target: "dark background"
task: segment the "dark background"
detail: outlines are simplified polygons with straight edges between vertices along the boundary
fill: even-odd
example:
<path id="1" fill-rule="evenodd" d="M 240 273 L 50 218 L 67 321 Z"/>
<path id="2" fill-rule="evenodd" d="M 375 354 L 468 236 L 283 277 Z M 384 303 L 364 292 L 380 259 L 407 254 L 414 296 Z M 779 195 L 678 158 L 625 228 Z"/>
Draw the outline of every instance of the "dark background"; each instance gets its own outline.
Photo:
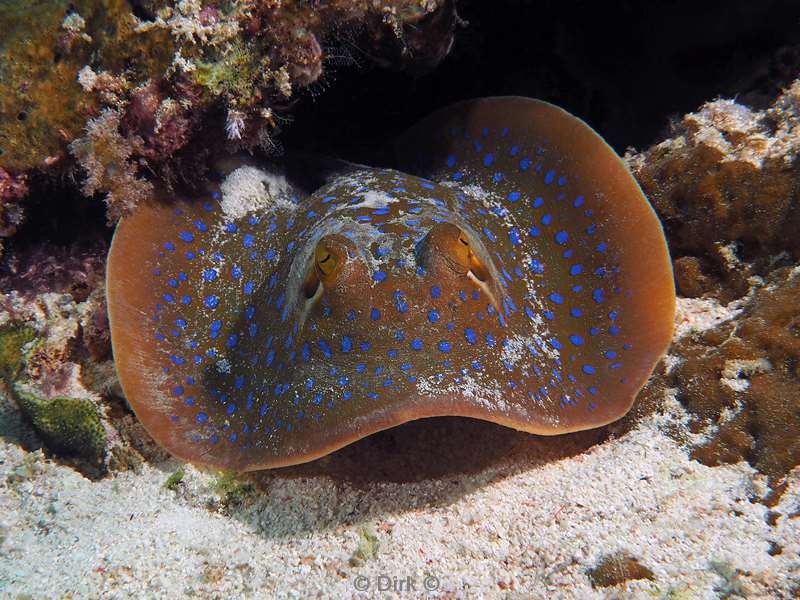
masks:
<path id="1" fill-rule="evenodd" d="M 358 65 L 337 68 L 331 59 L 318 96 L 309 93 L 294 109 L 294 122 L 282 137 L 285 147 L 308 149 L 368 162 L 371 146 L 398 132 L 429 112 L 458 100 L 489 95 L 522 95 L 544 99 L 559 105 L 587 121 L 621 154 L 629 145 L 642 149 L 666 135 L 670 117 L 677 117 L 718 96 L 735 98 L 759 107 L 797 76 L 800 64 L 800 3 L 795 0 L 743 0 L 735 1 L 621 0 L 610 2 L 571 0 L 461 0 L 457 5 L 459 16 L 469 24 L 458 28 L 452 52 L 436 70 L 420 77 L 366 66 L 368 62 L 352 44 L 328 49 L 335 55 L 349 54 Z"/>

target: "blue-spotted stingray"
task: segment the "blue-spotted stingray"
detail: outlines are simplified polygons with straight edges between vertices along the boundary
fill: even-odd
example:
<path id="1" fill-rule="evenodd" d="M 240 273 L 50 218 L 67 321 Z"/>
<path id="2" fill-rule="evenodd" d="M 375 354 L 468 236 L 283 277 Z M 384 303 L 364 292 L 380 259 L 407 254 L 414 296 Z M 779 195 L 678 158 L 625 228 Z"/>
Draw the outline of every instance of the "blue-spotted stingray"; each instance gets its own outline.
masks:
<path id="1" fill-rule="evenodd" d="M 449 415 L 483 419 L 536 434 L 559 434 L 601 426 L 624 416 L 672 338 L 675 298 L 671 265 L 661 225 L 631 174 L 611 148 L 585 123 L 551 104 L 524 98 L 489 98 L 463 102 L 433 114 L 391 143 L 395 169 L 362 167 L 329 177 L 324 186 L 310 194 L 276 193 L 267 202 L 229 206 L 225 186 L 211 185 L 205 197 L 145 203 L 118 225 L 107 262 L 107 292 L 115 363 L 126 397 L 151 435 L 174 455 L 197 464 L 243 471 L 307 462 L 370 434 L 416 418 Z"/>

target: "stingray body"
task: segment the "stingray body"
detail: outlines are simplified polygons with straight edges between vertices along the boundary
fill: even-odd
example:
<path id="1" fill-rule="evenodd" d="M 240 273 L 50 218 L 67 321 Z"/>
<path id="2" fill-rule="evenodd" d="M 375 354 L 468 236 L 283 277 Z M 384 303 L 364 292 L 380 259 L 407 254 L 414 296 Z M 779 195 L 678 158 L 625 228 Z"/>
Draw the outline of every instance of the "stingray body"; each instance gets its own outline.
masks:
<path id="1" fill-rule="evenodd" d="M 394 143 L 398 170 L 362 168 L 337 177 L 308 197 L 280 191 L 252 211 L 240 204 L 231 208 L 224 188 L 211 187 L 207 197 L 141 206 L 117 227 L 106 274 L 115 362 L 126 396 L 149 432 L 173 454 L 198 464 L 248 470 L 292 464 L 316 458 L 368 434 L 412 419 L 441 415 L 468 415 L 538 434 L 556 434 L 600 426 L 623 416 L 671 339 L 675 296 L 669 258 L 660 224 L 629 172 L 610 148 L 584 123 L 549 104 L 521 98 L 495 98 L 462 103 L 432 115 Z"/>

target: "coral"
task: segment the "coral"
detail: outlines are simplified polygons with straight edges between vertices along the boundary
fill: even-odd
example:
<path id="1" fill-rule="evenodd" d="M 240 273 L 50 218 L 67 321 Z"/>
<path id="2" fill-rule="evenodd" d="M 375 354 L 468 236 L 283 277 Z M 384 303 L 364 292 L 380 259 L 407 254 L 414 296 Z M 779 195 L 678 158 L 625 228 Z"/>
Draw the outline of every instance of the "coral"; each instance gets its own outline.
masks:
<path id="1" fill-rule="evenodd" d="M 90 458 L 103 456 L 107 439 L 106 432 L 101 422 L 97 409 L 92 402 L 86 399 L 61 397 L 50 399 L 41 398 L 17 384 L 12 386 L 13 395 L 19 405 L 29 418 L 37 432 L 53 451 L 68 455 L 74 455 Z"/>
<path id="2" fill-rule="evenodd" d="M 732 100 L 719 100 L 705 104 L 698 112 L 689 114 L 675 124 L 672 137 L 637 155 L 628 155 L 628 162 L 663 221 L 669 238 L 680 293 L 693 297 L 713 292 L 726 301 L 744 294 L 749 286 L 748 277 L 768 273 L 777 260 L 800 259 L 800 209 L 795 162 L 800 150 L 800 81 L 797 81 L 777 99 L 770 109 L 755 111 Z"/>
<path id="3" fill-rule="evenodd" d="M 100 116 L 89 121 L 85 136 L 72 142 L 70 149 L 87 174 L 83 184 L 83 194 L 90 196 L 103 191 L 109 210 L 109 220 L 113 223 L 126 214 L 130 213 L 139 202 L 149 197 L 154 189 L 152 183 L 138 176 L 139 166 L 133 160 L 134 155 L 143 153 L 144 141 L 138 136 L 124 137 L 119 130 L 122 113 L 106 108 Z"/>
<path id="4" fill-rule="evenodd" d="M 623 553 L 607 555 L 602 558 L 588 573 L 590 579 L 593 587 L 608 587 L 617 585 L 629 580 L 644 579 L 654 579 L 654 573 L 648 568 L 640 564 L 637 559 Z"/>
<path id="5" fill-rule="evenodd" d="M 3 6 L 2 21 L 4 34 L 0 44 L 0 162 L 5 169 L 20 172 L 48 166 L 47 159 L 65 155 L 66 144 L 80 133 L 86 120 L 99 106 L 94 95 L 87 95 L 77 78 L 78 71 L 90 64 L 95 71 L 124 72 L 126 77 L 147 78 L 169 67 L 173 51 L 169 35 L 160 31 L 144 34 L 135 32 L 135 21 L 126 0 L 79 1 L 53 0 L 48 2 L 6 2 Z"/>
<path id="6" fill-rule="evenodd" d="M 772 272 L 766 285 L 756 291 L 738 318 L 681 341 L 670 351 L 682 360 L 667 376 L 667 384 L 678 388 L 678 398 L 693 418 L 692 430 L 706 432 L 706 440 L 693 449 L 693 456 L 709 466 L 746 460 L 769 477 L 771 485 L 779 490 L 784 476 L 800 462 L 800 267 L 785 267 Z"/>
<path id="7" fill-rule="evenodd" d="M 278 122 L 274 109 L 283 111 L 296 89 L 310 86 L 322 76 L 325 58 L 325 40 L 344 29 L 360 32 L 376 48 L 376 58 L 386 38 L 396 39 L 403 49 L 404 64 L 436 64 L 449 52 L 456 15 L 452 0 L 405 0 L 401 2 L 344 0 L 327 3 L 251 1 L 212 3 L 195 0 L 134 2 L 126 0 L 79 1 L 54 0 L 34 3 L 7 2 L 0 19 L 7 34 L 0 43 L 0 235 L 8 238 L 23 218 L 22 205 L 10 202 L 26 193 L 25 178 L 34 168 L 54 174 L 72 169 L 67 147 L 85 172 L 82 190 L 88 197 L 101 192 L 109 205 L 109 220 L 113 222 L 154 191 L 153 182 L 169 187 L 176 179 L 193 180 L 202 167 L 188 168 L 178 155 L 194 137 L 224 126 L 229 140 L 247 148 L 258 146 L 273 150 Z M 228 116 L 224 124 L 214 117 L 222 111 Z"/>

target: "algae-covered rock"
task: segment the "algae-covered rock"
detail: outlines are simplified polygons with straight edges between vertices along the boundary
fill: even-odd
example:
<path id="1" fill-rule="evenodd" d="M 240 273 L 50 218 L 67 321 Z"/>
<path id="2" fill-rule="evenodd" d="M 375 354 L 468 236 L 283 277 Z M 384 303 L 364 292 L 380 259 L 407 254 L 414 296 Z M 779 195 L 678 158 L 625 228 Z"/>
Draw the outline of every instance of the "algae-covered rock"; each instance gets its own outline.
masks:
<path id="1" fill-rule="evenodd" d="M 716 100 L 685 116 L 675 126 L 672 137 L 639 154 L 628 156 L 629 163 L 664 224 L 675 265 L 679 293 L 691 297 L 712 294 L 727 301 L 747 293 L 750 275 L 763 275 L 776 266 L 776 257 L 787 265 L 800 259 L 800 179 L 795 165 L 800 148 L 800 81 L 796 81 L 768 110 L 758 111 L 731 100 Z"/>
<path id="2" fill-rule="evenodd" d="M 7 389 L 20 408 L 30 420 L 34 428 L 48 447 L 52 450 L 59 453 L 90 458 L 103 456 L 105 452 L 106 434 L 97 408 L 91 400 L 83 398 L 57 397 L 49 399 L 42 397 L 19 381 L 25 362 L 38 340 L 36 330 L 21 323 L 10 323 L 0 328 L 0 375 L 5 380 Z"/>
<path id="3" fill-rule="evenodd" d="M 800 266 L 775 270 L 765 286 L 758 290 L 737 319 L 680 342 L 671 351 L 682 360 L 668 375 L 668 385 L 678 388 L 678 399 L 694 418 L 692 429 L 706 433 L 706 441 L 693 449 L 693 457 L 710 466 L 745 460 L 769 477 L 773 487 L 780 486 L 782 478 L 800 462 Z"/>
<path id="4" fill-rule="evenodd" d="M 15 380 L 24 364 L 24 356 L 26 347 L 37 338 L 35 330 L 22 324 L 12 322 L 0 327 L 0 375 L 7 381 L 11 382 Z"/>
<path id="5" fill-rule="evenodd" d="M 63 398 L 43 399 L 16 383 L 13 388 L 15 398 L 20 407 L 28 416 L 37 432 L 49 448 L 58 453 L 89 458 L 104 456 L 107 436 L 96 407 L 90 400 L 79 398 Z"/>

